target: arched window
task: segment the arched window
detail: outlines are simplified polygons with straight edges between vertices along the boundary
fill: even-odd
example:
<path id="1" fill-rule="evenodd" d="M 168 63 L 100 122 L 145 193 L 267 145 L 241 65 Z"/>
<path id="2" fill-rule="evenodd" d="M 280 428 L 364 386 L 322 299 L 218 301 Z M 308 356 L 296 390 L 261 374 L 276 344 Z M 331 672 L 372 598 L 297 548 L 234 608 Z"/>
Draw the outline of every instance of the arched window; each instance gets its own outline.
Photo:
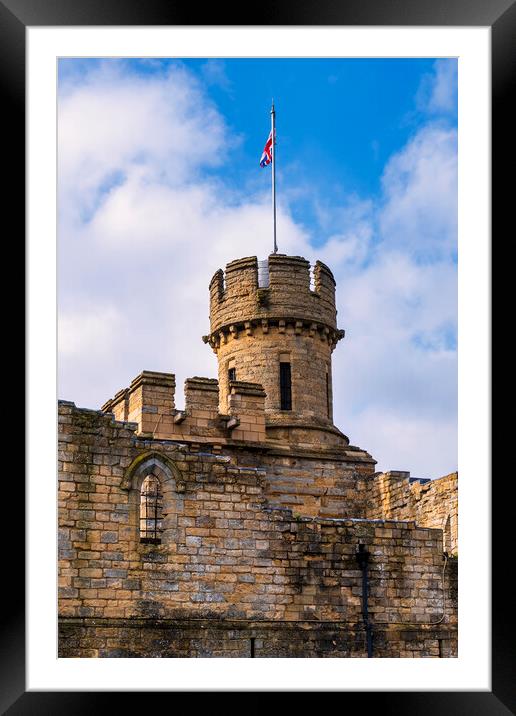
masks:
<path id="1" fill-rule="evenodd" d="M 161 543 L 162 524 L 163 520 L 162 495 L 161 487 L 159 479 L 153 475 L 148 475 L 143 481 L 140 493 L 140 542 L 144 543 L 155 544 Z"/>
<path id="2" fill-rule="evenodd" d="M 138 455 L 127 468 L 121 483 L 121 488 L 129 492 L 130 522 L 132 529 L 132 538 L 143 546 L 146 543 L 166 546 L 185 539 L 184 526 L 178 524 L 178 515 L 184 512 L 184 495 L 186 488 L 182 473 L 167 455 L 154 451 L 150 451 Z M 145 554 L 147 550 L 143 549 L 141 554 Z"/>

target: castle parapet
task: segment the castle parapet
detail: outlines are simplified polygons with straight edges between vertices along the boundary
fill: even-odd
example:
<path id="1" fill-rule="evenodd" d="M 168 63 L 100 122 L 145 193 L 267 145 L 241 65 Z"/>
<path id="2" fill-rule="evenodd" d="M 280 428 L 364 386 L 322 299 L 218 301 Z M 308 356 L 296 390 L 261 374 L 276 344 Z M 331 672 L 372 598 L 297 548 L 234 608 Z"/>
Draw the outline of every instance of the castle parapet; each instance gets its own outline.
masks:
<path id="1" fill-rule="evenodd" d="M 230 381 L 229 408 L 228 412 L 231 418 L 236 418 L 235 427 L 232 431 L 231 439 L 259 442 L 266 440 L 265 415 L 265 402 L 266 394 L 261 384 L 241 381 Z"/>
<path id="2" fill-rule="evenodd" d="M 148 435 L 159 440 L 193 440 L 225 442 L 235 440 L 244 440 L 252 442 L 265 441 L 265 392 L 260 384 L 238 381 L 232 382 L 229 410 L 227 414 L 219 414 L 219 384 L 217 380 L 203 377 L 188 378 L 185 382 L 185 410 L 178 410 L 174 408 L 175 375 L 144 371 L 131 382 L 130 387 L 120 391 L 102 406 L 102 413 L 113 413 L 116 420 L 128 421 L 137 426 L 138 435 Z"/>
<path id="3" fill-rule="evenodd" d="M 127 391 L 127 419 L 131 422 L 137 422 L 141 432 L 149 432 L 154 433 L 164 418 L 170 418 L 175 412 L 175 374 L 147 371 L 142 371 L 131 383 Z"/>
<path id="4" fill-rule="evenodd" d="M 101 409 L 104 413 L 112 413 L 117 421 L 137 423 L 139 432 L 155 432 L 157 424 L 164 419 L 168 419 L 175 413 L 175 374 L 148 371 L 144 371 L 133 379 L 129 387 L 119 390 L 114 397 L 104 403 Z"/>
<path id="5" fill-rule="evenodd" d="M 218 380 L 201 377 L 188 378 L 185 382 L 185 405 L 187 413 L 190 414 L 194 410 L 203 410 L 212 413 L 218 411 Z"/>
<path id="6" fill-rule="evenodd" d="M 319 261 L 313 267 L 314 289 L 310 286 L 310 263 L 302 257 L 273 254 L 268 257 L 268 285 L 258 285 L 258 262 L 256 257 L 247 257 L 228 263 L 224 273 L 220 268 L 214 275 L 210 283 L 210 328 L 212 336 L 219 331 L 227 332 L 231 324 L 267 319 L 271 321 L 285 319 L 301 321 L 304 327 L 309 331 L 311 325 L 336 330 L 335 281 L 329 268 Z"/>
<path id="7" fill-rule="evenodd" d="M 129 394 L 129 389 L 125 388 L 118 391 L 113 398 L 109 400 L 102 406 L 101 410 L 106 413 L 113 413 L 115 420 L 120 421 L 128 421 L 129 409 L 129 402 L 128 398 Z"/>
<path id="8" fill-rule="evenodd" d="M 420 527 L 441 529 L 443 533 L 443 550 L 453 555 L 457 553 L 458 547 L 458 476 L 456 472 L 436 479 L 416 478 L 411 477 L 410 472 L 394 470 L 375 474 L 371 483 L 369 499 L 371 503 L 366 516 L 371 519 L 389 519 L 413 521 Z"/>
<path id="9" fill-rule="evenodd" d="M 312 282 L 310 264 L 304 257 L 273 254 L 259 265 L 256 257 L 246 257 L 228 263 L 224 272 L 218 269 L 210 282 L 211 334 L 204 337 L 218 355 L 219 379 L 189 378 L 185 384 L 185 410 L 175 410 L 175 378 L 173 374 L 144 371 L 102 407 L 121 420 L 137 422 L 140 434 L 149 434 L 158 439 L 198 438 L 258 442 L 265 440 L 265 424 L 267 428 L 267 439 L 295 444 L 348 444 L 347 438 L 333 426 L 331 353 L 345 332 L 336 327 L 335 280 L 329 268 L 319 260 L 314 264 Z"/>
<path id="10" fill-rule="evenodd" d="M 317 261 L 314 267 L 314 284 L 315 294 L 320 297 L 321 306 L 321 310 L 326 311 L 331 315 L 336 314 L 335 305 L 335 299 L 336 283 L 332 272 L 323 262 Z"/>

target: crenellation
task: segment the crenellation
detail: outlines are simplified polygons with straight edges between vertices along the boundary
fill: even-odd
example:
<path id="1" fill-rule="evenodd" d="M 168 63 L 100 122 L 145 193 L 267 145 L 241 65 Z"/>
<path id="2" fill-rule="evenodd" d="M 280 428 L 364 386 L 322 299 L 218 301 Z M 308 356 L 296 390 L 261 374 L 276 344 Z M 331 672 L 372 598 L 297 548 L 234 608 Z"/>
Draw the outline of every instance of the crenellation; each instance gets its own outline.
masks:
<path id="1" fill-rule="evenodd" d="M 310 265 L 305 259 L 277 254 L 268 258 L 268 285 L 258 286 L 257 257 L 241 258 L 215 273 L 210 283 L 211 334 L 203 338 L 215 351 L 219 366 L 218 379 L 194 376 L 185 381 L 185 410 L 175 409 L 175 375 L 145 370 L 97 411 L 79 408 L 69 401 L 59 401 L 58 492 L 59 520 L 59 655 L 63 657 L 250 657 L 251 642 L 255 657 L 368 657 L 363 590 L 363 549 L 367 552 L 368 611 L 374 657 L 445 658 L 457 656 L 457 473 L 430 481 L 401 471 L 375 472 L 376 460 L 365 450 L 353 444 L 333 423 L 331 354 L 345 333 L 336 324 L 335 281 L 329 268 L 317 261 L 310 286 Z"/>
<path id="2" fill-rule="evenodd" d="M 175 408 L 175 378 L 173 374 L 144 371 L 133 379 L 127 391 L 127 407 L 126 414 L 129 421 L 138 422 L 140 433 L 154 433 L 165 416 L 169 418 L 173 415 Z"/>
<path id="3" fill-rule="evenodd" d="M 221 268 L 215 272 L 215 273 L 211 280 L 209 285 L 210 297 L 210 302 L 214 305 L 218 302 L 223 299 L 224 295 L 225 288 L 224 279 L 224 273 Z"/>
<path id="4" fill-rule="evenodd" d="M 330 269 L 320 261 L 316 261 L 314 268 L 314 292 L 319 298 L 321 303 L 321 307 L 329 313 L 332 317 L 332 322 L 335 323 L 337 313 L 335 305 L 335 293 L 336 285 L 334 277 Z"/>
<path id="5" fill-rule="evenodd" d="M 129 391 L 127 388 L 118 391 L 112 399 L 102 406 L 102 410 L 106 412 L 112 412 L 117 421 L 127 421 L 129 418 Z"/>
<path id="6" fill-rule="evenodd" d="M 193 410 L 204 410 L 210 412 L 217 412 L 218 406 L 218 381 L 214 379 L 194 377 L 190 378 L 185 381 L 185 404 L 186 410 L 189 414 Z"/>
<path id="7" fill-rule="evenodd" d="M 335 303 L 335 282 L 330 270 L 318 260 L 313 269 L 315 290 L 310 289 L 310 263 L 301 257 L 292 257 L 279 254 L 273 254 L 268 257 L 269 271 L 269 285 L 265 287 L 258 287 L 258 262 L 256 257 L 247 257 L 227 264 L 225 273 L 221 270 L 217 271 L 210 284 L 210 322 L 212 335 L 220 330 L 226 331 L 230 323 L 234 323 L 235 316 L 243 325 L 247 321 L 254 321 L 271 316 L 281 319 L 285 316 L 292 316 L 295 320 L 311 318 L 324 326 L 335 329 L 336 314 Z"/>
<path id="8" fill-rule="evenodd" d="M 458 548 L 458 477 L 456 472 L 433 480 L 410 477 L 410 472 L 402 471 L 390 471 L 383 473 L 374 473 L 367 511 L 368 516 L 384 519 L 391 518 L 415 520 L 418 524 L 439 530 L 444 543 L 444 550 L 452 555 L 457 554 Z"/>

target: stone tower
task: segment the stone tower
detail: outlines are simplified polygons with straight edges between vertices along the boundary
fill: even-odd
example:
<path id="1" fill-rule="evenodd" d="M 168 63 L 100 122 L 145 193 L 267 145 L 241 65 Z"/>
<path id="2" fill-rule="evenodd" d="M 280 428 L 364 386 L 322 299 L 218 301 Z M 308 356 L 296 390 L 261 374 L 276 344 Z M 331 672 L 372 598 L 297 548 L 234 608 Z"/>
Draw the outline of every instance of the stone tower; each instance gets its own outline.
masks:
<path id="1" fill-rule="evenodd" d="M 336 327 L 335 280 L 329 268 L 318 260 L 313 268 L 312 283 L 310 263 L 302 257 L 273 254 L 259 266 L 256 256 L 239 259 L 227 264 L 225 272 L 217 270 L 210 283 L 210 334 L 202 339 L 210 344 L 217 356 L 219 380 L 219 411 L 227 414 L 232 381 L 262 384 L 266 394 L 265 407 L 267 439 L 297 444 L 348 445 L 348 440 L 333 424 L 331 353 L 345 333 Z"/>
<path id="2" fill-rule="evenodd" d="M 433 481 L 411 478 L 409 472 L 376 473 L 373 456 L 349 441 L 332 423 L 331 352 L 344 333 L 336 327 L 335 282 L 329 269 L 318 261 L 312 270 L 305 258 L 273 255 L 261 263 L 255 257 L 236 260 L 211 280 L 211 332 L 206 338 L 218 356 L 220 381 L 198 376 L 185 380 L 185 409 L 175 408 L 175 375 L 145 370 L 97 411 L 59 401 L 59 657 L 227 658 L 314 657 L 448 657 L 457 656 L 457 560 L 449 556 L 457 551 L 457 473 Z"/>

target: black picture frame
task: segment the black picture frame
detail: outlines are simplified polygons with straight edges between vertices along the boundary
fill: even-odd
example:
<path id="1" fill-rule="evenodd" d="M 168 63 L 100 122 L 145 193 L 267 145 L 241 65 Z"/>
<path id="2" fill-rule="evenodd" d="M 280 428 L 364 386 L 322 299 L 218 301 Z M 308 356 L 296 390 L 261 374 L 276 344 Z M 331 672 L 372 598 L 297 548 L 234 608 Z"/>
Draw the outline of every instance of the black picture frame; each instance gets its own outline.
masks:
<path id="1" fill-rule="evenodd" d="M 492 196 L 493 235 L 509 240 L 514 233 L 512 215 L 514 179 L 507 181 L 503 171 L 506 166 L 514 173 L 514 130 L 516 119 L 510 103 L 516 70 L 516 0 L 349 0 L 338 4 L 329 0 L 286 2 L 262 0 L 252 14 L 249 8 L 211 4 L 202 7 L 202 25 L 294 25 L 483 26 L 492 28 Z M 35 26 L 198 25 L 199 7 L 165 0 L 0 0 L 0 83 L 4 108 L 3 154 L 4 166 L 9 168 L 10 200 L 3 205 L 3 225 L 16 227 L 16 242 L 11 238 L 11 245 L 24 247 L 20 217 L 25 216 L 25 42 L 26 28 Z M 510 543 L 502 534 L 503 526 L 512 522 L 511 480 L 503 481 L 493 479 L 493 530 L 492 573 L 493 577 L 492 664 L 492 691 L 418 692 L 346 692 L 346 710 L 352 704 L 361 709 L 381 709 L 383 713 L 412 714 L 516 714 L 516 687 L 514 615 L 507 583 L 507 562 Z M 83 714 L 120 708 L 120 692 L 25 692 L 25 579 L 23 537 L 17 517 L 15 545 L 12 539 L 4 547 L 4 574 L 8 580 L 8 600 L 2 611 L 0 655 L 0 710 L 13 716 L 20 714 Z M 493 294 L 493 304 L 503 305 L 503 283 L 499 281 Z M 150 694 L 130 693 L 132 705 L 138 707 Z M 19 485 L 18 504 L 23 504 L 22 485 Z M 8 329 L 16 323 L 8 316 Z M 23 409 L 23 402 L 18 392 L 17 402 Z M 19 270 L 21 275 L 24 266 L 23 255 Z"/>

